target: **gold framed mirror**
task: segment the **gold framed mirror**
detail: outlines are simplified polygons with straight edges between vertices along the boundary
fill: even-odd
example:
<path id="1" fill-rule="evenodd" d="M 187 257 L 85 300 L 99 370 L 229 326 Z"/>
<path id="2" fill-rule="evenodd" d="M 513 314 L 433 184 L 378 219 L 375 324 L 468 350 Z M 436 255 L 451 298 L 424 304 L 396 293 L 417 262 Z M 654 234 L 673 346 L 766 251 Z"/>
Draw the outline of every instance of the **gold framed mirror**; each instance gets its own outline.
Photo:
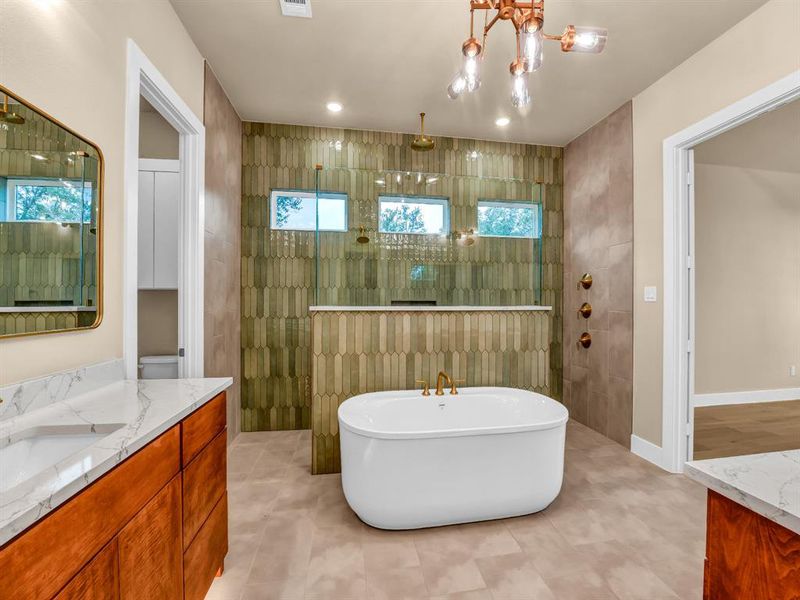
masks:
<path id="1" fill-rule="evenodd" d="M 0 85 L 0 338 L 89 329 L 97 327 L 102 319 L 103 297 L 102 265 L 103 261 L 103 195 L 104 159 L 99 147 L 32 104 Z"/>

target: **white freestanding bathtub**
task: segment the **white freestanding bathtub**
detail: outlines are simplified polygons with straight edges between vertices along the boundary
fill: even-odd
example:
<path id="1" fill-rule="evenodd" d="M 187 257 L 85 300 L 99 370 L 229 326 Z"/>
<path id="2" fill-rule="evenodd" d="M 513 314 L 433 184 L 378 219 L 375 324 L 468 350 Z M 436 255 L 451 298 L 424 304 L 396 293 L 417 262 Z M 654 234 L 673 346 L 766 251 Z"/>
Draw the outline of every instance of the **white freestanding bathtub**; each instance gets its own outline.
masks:
<path id="1" fill-rule="evenodd" d="M 482 387 L 460 389 L 458 395 L 422 396 L 420 391 L 379 392 L 360 395 L 346 400 L 338 409 L 340 435 L 343 491 L 350 506 L 366 524 L 383 529 L 411 529 L 518 516 L 539 511 L 547 507 L 559 494 L 563 478 L 565 434 L 568 412 L 563 405 L 541 394 L 509 388 Z"/>

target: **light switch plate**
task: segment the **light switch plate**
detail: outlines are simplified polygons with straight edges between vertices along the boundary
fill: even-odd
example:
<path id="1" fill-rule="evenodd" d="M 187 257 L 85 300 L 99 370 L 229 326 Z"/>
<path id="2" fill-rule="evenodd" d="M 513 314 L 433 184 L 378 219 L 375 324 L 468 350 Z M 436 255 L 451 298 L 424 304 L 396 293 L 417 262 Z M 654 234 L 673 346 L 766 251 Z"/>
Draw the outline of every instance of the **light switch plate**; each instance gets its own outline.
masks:
<path id="1" fill-rule="evenodd" d="M 644 302 L 657 302 L 657 288 L 654 286 L 645 286 L 644 289 Z"/>

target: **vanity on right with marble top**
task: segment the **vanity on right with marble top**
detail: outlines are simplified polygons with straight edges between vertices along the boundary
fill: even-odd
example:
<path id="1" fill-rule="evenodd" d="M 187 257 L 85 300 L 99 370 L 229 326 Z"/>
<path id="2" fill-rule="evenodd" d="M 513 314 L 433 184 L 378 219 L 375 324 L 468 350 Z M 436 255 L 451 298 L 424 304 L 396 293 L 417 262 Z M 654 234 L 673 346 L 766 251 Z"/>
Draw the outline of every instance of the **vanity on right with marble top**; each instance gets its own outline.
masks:
<path id="1" fill-rule="evenodd" d="M 686 464 L 685 475 L 708 487 L 706 550 L 704 578 L 704 600 L 795 600 L 800 598 L 800 450 L 777 452 L 695 461 Z"/>

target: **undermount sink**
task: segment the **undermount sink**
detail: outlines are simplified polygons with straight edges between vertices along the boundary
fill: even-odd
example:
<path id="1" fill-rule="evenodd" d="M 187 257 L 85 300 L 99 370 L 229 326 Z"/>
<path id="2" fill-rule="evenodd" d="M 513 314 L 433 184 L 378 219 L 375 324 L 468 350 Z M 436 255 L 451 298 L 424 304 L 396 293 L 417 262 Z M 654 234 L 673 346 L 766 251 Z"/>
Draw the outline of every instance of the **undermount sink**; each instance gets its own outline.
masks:
<path id="1" fill-rule="evenodd" d="M 0 494 L 14 487 L 97 442 L 122 427 L 124 424 L 105 424 L 92 427 L 88 425 L 48 426 L 36 427 L 20 431 L 12 436 L 9 443 L 0 444 Z M 76 476 L 80 474 L 83 460 L 67 465 L 61 474 L 68 477 L 72 469 L 76 470 Z"/>

